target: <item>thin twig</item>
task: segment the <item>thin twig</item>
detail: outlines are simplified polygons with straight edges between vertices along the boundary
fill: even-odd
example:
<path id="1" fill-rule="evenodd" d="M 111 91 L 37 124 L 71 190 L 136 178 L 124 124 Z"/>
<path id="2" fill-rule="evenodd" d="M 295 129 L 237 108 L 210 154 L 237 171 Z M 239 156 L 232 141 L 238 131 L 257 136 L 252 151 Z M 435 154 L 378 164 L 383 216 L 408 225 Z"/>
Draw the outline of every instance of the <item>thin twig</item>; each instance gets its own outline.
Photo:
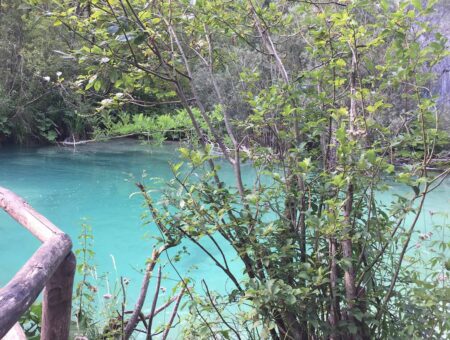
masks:
<path id="1" fill-rule="evenodd" d="M 153 300 L 150 314 L 149 315 L 149 320 L 147 330 L 147 335 L 146 339 L 149 340 L 152 338 L 151 331 L 153 319 L 155 314 L 154 314 L 159 294 L 160 290 L 161 278 L 161 265 L 158 270 L 158 278 Z"/>
<path id="2" fill-rule="evenodd" d="M 187 289 L 183 287 L 182 290 L 177 299 L 168 324 L 167 325 L 165 330 L 162 336 L 162 340 L 166 340 L 169 332 L 171 328 L 176 315 L 179 307 L 179 305 L 185 290 Z"/>
<path id="3" fill-rule="evenodd" d="M 241 338 L 238 331 L 229 324 L 225 319 L 222 314 L 217 307 L 212 298 L 207 284 L 205 280 L 202 280 L 202 284 L 204 285 L 206 292 L 208 298 L 212 306 L 222 321 L 229 329 L 233 331 L 233 332 L 236 336 L 238 340 L 242 339 Z"/>

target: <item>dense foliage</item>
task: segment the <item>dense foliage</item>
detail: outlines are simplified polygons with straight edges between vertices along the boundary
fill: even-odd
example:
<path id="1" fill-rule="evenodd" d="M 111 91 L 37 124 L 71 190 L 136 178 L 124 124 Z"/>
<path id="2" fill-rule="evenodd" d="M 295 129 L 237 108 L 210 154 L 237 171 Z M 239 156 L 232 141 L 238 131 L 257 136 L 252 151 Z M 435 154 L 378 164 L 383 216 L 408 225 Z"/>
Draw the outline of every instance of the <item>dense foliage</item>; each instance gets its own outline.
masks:
<path id="1" fill-rule="evenodd" d="M 446 263 L 448 244 L 428 234 L 418 236 L 416 229 L 426 197 L 450 171 L 436 174 L 429 171 L 436 153 L 444 148 L 447 135 L 440 130 L 436 101 L 430 89 L 434 66 L 447 55 L 445 39 L 424 20 L 432 11 L 434 1 L 368 1 L 182 1 L 98 0 L 52 3 L 32 2 L 45 18 L 79 38 L 77 48 L 66 52 L 85 66 L 77 82 L 77 95 L 99 96 L 97 135 L 149 134 L 159 140 L 166 137 L 190 140 L 190 147 L 179 149 L 184 161 L 172 166 L 174 178 L 163 192 L 160 204 L 153 201 L 146 186 L 138 184 L 151 218 L 162 234 L 149 262 L 146 277 L 150 275 L 163 252 L 184 242 L 194 242 L 225 274 L 235 287 L 229 293 L 210 292 L 206 281 L 196 284 L 182 277 L 183 288 L 189 292 L 189 312 L 182 329 L 185 338 L 222 338 L 275 339 L 444 338 L 450 332 L 447 315 L 449 290 Z M 393 205 L 383 205 L 376 195 L 388 189 L 386 183 L 409 186 L 410 194 L 395 196 Z M 142 305 L 138 305 L 129 318 L 122 312 L 119 336 L 128 338 L 134 331 Z M 233 247 L 245 273 L 233 272 L 221 248 L 222 241 Z M 410 247 L 420 238 L 429 241 L 434 252 L 432 258 L 414 257 Z M 234 183 L 226 183 L 219 171 L 217 151 L 234 171 Z M 241 165 L 250 162 L 256 174 L 250 182 L 243 178 Z M 213 253 L 202 245 L 206 238 L 218 247 Z M 396 171 L 395 163 L 402 159 L 409 164 Z M 143 114 L 137 107 L 152 108 Z M 426 263 L 427 272 L 416 271 Z"/>
<path id="2" fill-rule="evenodd" d="M 2 61 L 0 69 L 0 143 L 15 143 L 20 144 L 50 142 L 63 139 L 68 136 L 84 137 L 90 127 L 91 121 L 84 116 L 93 108 L 88 100 L 76 94 L 70 86 L 71 81 L 75 80 L 80 70 L 74 60 L 62 51 L 75 48 L 78 43 L 69 32 L 53 28 L 51 19 L 44 17 L 36 17 L 36 13 L 31 11 L 32 7 L 20 1 L 7 0 L 0 3 L 0 57 Z"/>

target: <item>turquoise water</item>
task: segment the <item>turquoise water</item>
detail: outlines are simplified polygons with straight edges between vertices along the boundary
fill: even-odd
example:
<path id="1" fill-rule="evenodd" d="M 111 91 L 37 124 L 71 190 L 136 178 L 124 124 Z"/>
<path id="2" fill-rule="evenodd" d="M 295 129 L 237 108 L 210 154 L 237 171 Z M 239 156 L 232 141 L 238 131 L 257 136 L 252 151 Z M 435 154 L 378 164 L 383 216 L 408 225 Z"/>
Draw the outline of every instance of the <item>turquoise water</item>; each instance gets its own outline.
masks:
<path id="1" fill-rule="evenodd" d="M 103 299 L 103 295 L 117 290 L 120 274 L 130 280 L 127 296 L 129 305 L 133 305 L 141 284 L 142 276 L 141 271 L 144 267 L 146 259 L 150 257 L 155 241 L 150 237 L 158 234 L 154 225 L 142 225 L 141 214 L 145 211 L 140 195 L 130 195 L 137 190 L 130 176 L 140 180 L 144 169 L 148 177 L 171 178 L 169 162 L 178 162 L 177 145 L 167 145 L 160 147 L 143 145 L 131 140 L 123 140 L 113 142 L 83 145 L 74 150 L 70 148 L 50 147 L 27 149 L 5 148 L 0 150 L 0 184 L 23 197 L 38 211 L 71 236 L 77 249 L 81 225 L 85 220 L 92 226 L 94 239 L 95 262 L 98 278 L 98 301 L 105 304 L 111 302 Z M 0 209 L 0 287 L 8 282 L 17 271 L 33 253 L 39 245 L 38 241 Z M 213 289 L 223 287 L 223 283 L 227 281 L 226 288 L 232 288 L 217 266 L 196 247 L 185 243 L 190 254 L 175 263 L 180 275 L 193 277 L 198 283 L 202 278 L 207 278 L 208 285 Z M 162 286 L 169 290 L 180 279 L 164 256 L 162 262 L 165 266 Z M 240 273 L 242 268 L 236 261 L 230 264 Z M 235 257 L 231 250 L 225 246 L 224 250 L 233 258 Z M 100 276 L 108 272 L 108 281 Z M 225 178 L 231 179 L 231 173 L 225 173 Z M 175 255 L 177 250 L 169 250 L 170 255 Z M 198 269 L 193 270 L 194 264 Z M 150 286 L 151 297 L 153 292 Z"/>
<path id="2" fill-rule="evenodd" d="M 107 303 L 102 295 L 115 290 L 119 274 L 129 278 L 128 300 L 133 303 L 138 291 L 142 277 L 141 270 L 151 253 L 154 242 L 148 235 L 156 235 L 156 229 L 150 225 L 143 226 L 140 217 L 144 211 L 140 195 L 130 195 L 136 191 L 133 180 L 129 181 L 131 173 L 138 180 L 145 169 L 149 177 L 171 178 L 171 173 L 168 163 L 178 161 L 177 145 L 165 145 L 161 147 L 142 145 L 130 139 L 111 142 L 82 145 L 75 148 L 50 147 L 27 149 L 8 148 L 0 149 L 0 184 L 25 198 L 33 207 L 72 237 L 76 246 L 81 224 L 84 217 L 93 228 L 95 257 L 99 279 L 97 283 L 99 287 L 98 298 L 99 303 Z M 39 243 L 4 212 L 0 210 L 0 286 L 6 283 L 38 247 Z M 217 267 L 199 249 L 186 242 L 190 254 L 175 264 L 181 275 L 189 275 L 199 282 L 202 277 L 206 279 L 211 289 L 222 290 L 226 279 Z M 420 229 L 427 232 L 431 227 L 431 216 L 428 211 L 450 211 L 450 179 L 430 195 L 425 207 L 425 213 L 421 216 Z M 168 290 L 179 280 L 177 274 L 164 260 L 166 266 L 163 271 L 166 276 L 162 284 Z M 241 265 L 236 260 L 231 264 L 238 276 L 241 272 Z M 243 169 L 249 182 L 252 178 L 251 167 L 247 166 Z M 232 172 L 224 170 L 224 180 L 232 183 Z M 392 189 L 393 193 L 405 192 L 406 188 L 397 187 Z M 226 246 L 224 250 L 234 259 L 234 253 Z M 101 273 L 109 273 L 108 279 L 101 278 Z M 229 281 L 225 289 L 230 290 L 234 287 Z M 384 199 L 389 200 L 392 194 L 385 194 Z M 176 253 L 172 249 L 171 256 Z M 193 266 L 199 267 L 193 271 Z"/>

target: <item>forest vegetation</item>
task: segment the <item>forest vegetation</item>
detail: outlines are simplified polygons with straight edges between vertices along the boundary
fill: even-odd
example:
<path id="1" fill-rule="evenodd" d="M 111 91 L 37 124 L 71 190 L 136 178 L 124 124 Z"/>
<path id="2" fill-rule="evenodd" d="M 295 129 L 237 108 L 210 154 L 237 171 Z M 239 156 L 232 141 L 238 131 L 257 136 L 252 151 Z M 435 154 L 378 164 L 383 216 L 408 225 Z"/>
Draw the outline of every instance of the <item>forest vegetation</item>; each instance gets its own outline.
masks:
<path id="1" fill-rule="evenodd" d="M 157 297 L 148 291 L 149 280 L 158 280 L 157 269 L 166 249 L 179 249 L 184 242 L 193 242 L 221 269 L 234 288 L 226 293 L 209 291 L 206 281 L 196 283 L 183 276 L 170 301 L 186 311 L 176 331 L 184 339 L 397 339 L 410 338 L 443 339 L 450 334 L 448 241 L 417 231 L 425 200 L 449 174 L 450 82 L 448 41 L 450 28 L 441 15 L 450 12 L 450 3 L 445 1 L 397 0 L 232 0 L 93 0 L 29 1 L 5 0 L 0 1 L 0 144 L 84 143 L 129 135 L 157 143 L 167 140 L 180 141 L 180 162 L 172 165 L 173 179 L 165 185 L 160 202 L 153 201 L 148 182 L 135 183 L 147 210 L 144 221 L 151 221 L 160 234 L 148 259 L 140 295 L 128 314 L 118 301 L 116 316 L 97 327 L 89 273 L 89 227 L 84 226 L 78 268 L 82 281 L 75 291 L 74 316 L 84 337 L 104 339 L 129 339 L 144 331 L 147 340 L 157 335 L 167 339 L 173 321 L 152 330 Z M 388 182 L 409 187 L 409 195 L 395 195 L 392 205 L 378 200 L 377 193 L 388 191 Z M 220 246 L 224 243 L 233 248 L 242 266 L 242 272 L 234 272 Z M 428 243 L 433 257 L 416 256 L 413 250 L 416 238 Z M 225 159 L 234 173 L 232 184 L 221 177 L 217 158 Z M 251 184 L 243 180 L 242 165 L 249 163 L 256 173 Z M 144 301 L 154 302 L 149 317 L 142 316 Z M 217 246 L 213 253 L 202 244 L 207 238 Z M 424 278 L 419 268 L 426 267 L 433 273 Z M 441 234 L 448 226 L 436 225 Z"/>

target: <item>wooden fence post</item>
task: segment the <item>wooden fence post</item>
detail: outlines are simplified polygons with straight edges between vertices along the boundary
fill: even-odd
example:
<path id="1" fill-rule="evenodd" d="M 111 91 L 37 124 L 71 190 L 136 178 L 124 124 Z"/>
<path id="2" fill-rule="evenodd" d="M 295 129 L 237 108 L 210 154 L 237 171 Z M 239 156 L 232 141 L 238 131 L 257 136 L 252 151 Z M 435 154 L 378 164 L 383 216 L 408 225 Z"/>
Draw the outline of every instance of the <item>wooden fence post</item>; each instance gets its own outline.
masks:
<path id="1" fill-rule="evenodd" d="M 28 230 L 43 243 L 13 278 L 5 287 L 0 288 L 0 339 L 8 334 L 9 338 L 22 339 L 24 335 L 17 322 L 20 318 L 36 299 L 43 289 L 43 303 L 41 333 L 41 340 L 68 340 L 71 320 L 71 309 L 73 285 L 76 266 L 76 260 L 74 255 L 71 251 L 72 243 L 69 236 L 64 233 L 43 216 L 37 212 L 20 197 L 6 188 L 0 187 L 0 209 L 2 209 Z"/>
<path id="2" fill-rule="evenodd" d="M 24 331 L 21 327 L 19 323 L 16 323 L 2 339 L 3 340 L 27 340 L 27 338 Z"/>
<path id="3" fill-rule="evenodd" d="M 73 284 L 76 265 L 76 260 L 74 254 L 70 252 L 46 284 L 43 296 L 42 317 L 41 340 L 67 340 L 69 337 L 69 332 L 71 320 L 71 311 Z"/>

